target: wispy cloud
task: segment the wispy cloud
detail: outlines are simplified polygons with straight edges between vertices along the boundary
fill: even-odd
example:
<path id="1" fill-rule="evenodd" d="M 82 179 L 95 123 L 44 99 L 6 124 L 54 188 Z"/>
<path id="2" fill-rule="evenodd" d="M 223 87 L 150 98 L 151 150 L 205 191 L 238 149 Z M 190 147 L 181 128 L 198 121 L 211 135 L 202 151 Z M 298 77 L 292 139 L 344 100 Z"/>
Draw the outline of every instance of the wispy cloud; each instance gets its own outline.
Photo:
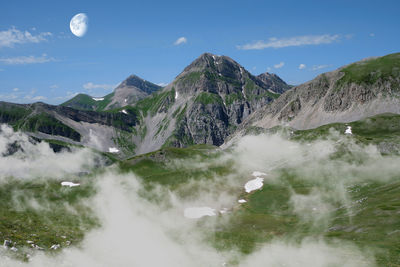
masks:
<path id="1" fill-rule="evenodd" d="M 375 33 L 370 33 L 369 36 L 371 37 L 375 37 Z"/>
<path id="2" fill-rule="evenodd" d="M 35 96 L 30 99 L 34 101 L 40 101 L 45 100 L 48 98 L 44 96 Z"/>
<path id="3" fill-rule="evenodd" d="M 300 64 L 298 68 L 299 69 L 301 70 L 306 68 L 306 65 L 304 64 Z"/>
<path id="4" fill-rule="evenodd" d="M 238 49 L 247 50 L 260 50 L 268 48 L 281 48 L 295 46 L 313 45 L 328 44 L 332 43 L 340 39 L 340 35 L 337 34 L 333 35 L 327 34 L 322 35 L 312 35 L 300 36 L 285 38 L 279 38 L 273 37 L 266 41 L 257 41 L 253 43 L 246 44 L 237 46 Z"/>
<path id="5" fill-rule="evenodd" d="M 16 44 L 33 43 L 39 43 L 43 41 L 47 41 L 47 38 L 52 35 L 50 32 L 44 32 L 34 35 L 32 34 L 28 31 L 21 31 L 17 29 L 14 27 L 4 31 L 0 31 L 0 48 L 3 47 L 12 47 Z"/>
<path id="6" fill-rule="evenodd" d="M 174 45 L 179 45 L 187 43 L 187 38 L 185 37 L 181 37 L 177 39 L 174 43 Z"/>
<path id="7" fill-rule="evenodd" d="M 274 68 L 278 69 L 283 67 L 285 64 L 284 62 L 280 62 L 280 63 L 274 65 Z"/>
<path id="8" fill-rule="evenodd" d="M 164 87 L 168 85 L 168 83 L 161 82 L 161 83 L 156 84 L 163 87 Z"/>
<path id="9" fill-rule="evenodd" d="M 108 90 L 113 89 L 117 86 L 116 85 L 110 84 L 95 84 L 91 82 L 89 82 L 85 84 L 84 83 L 83 88 L 89 91 L 96 89 L 101 89 Z"/>
<path id="10" fill-rule="evenodd" d="M 330 67 L 332 65 L 314 65 L 312 68 L 313 71 L 319 70 Z"/>
<path id="11" fill-rule="evenodd" d="M 55 59 L 54 58 L 50 58 L 45 54 L 43 54 L 43 55 L 39 57 L 33 56 L 23 56 L 7 58 L 0 58 L 0 63 L 2 63 L 10 65 L 32 64 L 37 64 L 55 61 Z"/>
<path id="12" fill-rule="evenodd" d="M 14 92 L 12 93 L 4 94 L 0 94 L 0 100 L 4 100 L 5 101 L 10 100 L 14 100 L 20 97 L 15 93 Z"/>

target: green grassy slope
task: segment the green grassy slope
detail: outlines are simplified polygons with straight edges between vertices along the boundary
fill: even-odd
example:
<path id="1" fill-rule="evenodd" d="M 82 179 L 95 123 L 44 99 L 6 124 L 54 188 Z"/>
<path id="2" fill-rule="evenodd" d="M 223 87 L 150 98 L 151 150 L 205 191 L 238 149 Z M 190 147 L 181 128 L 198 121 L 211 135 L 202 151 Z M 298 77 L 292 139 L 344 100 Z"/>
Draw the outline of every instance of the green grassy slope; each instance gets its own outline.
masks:
<path id="1" fill-rule="evenodd" d="M 113 97 L 114 93 L 113 93 L 106 95 L 103 100 L 97 101 L 95 100 L 90 96 L 86 94 L 79 94 L 74 97 L 71 99 L 61 104 L 61 106 L 65 106 L 81 110 L 86 110 L 103 111 L 106 106 L 111 102 L 111 98 Z"/>
<path id="2" fill-rule="evenodd" d="M 61 187 L 60 181 L 43 181 L 39 179 L 34 181 L 25 181 L 10 179 L 0 184 L 0 240 L 11 240 L 14 246 L 20 250 L 24 247 L 32 247 L 27 241 L 33 241 L 34 244 L 48 251 L 52 245 L 60 244 L 62 248 L 71 245 L 77 245 L 84 238 L 84 233 L 90 229 L 99 225 L 98 219 L 94 217 L 89 206 L 81 202 L 94 195 L 95 191 L 88 181 L 78 187 L 73 188 Z M 27 254 L 18 254 L 17 257 L 23 257 Z"/>
<path id="3" fill-rule="evenodd" d="M 394 53 L 382 57 L 376 58 L 354 63 L 340 70 L 345 74 L 337 83 L 339 89 L 342 85 L 351 83 L 372 85 L 378 82 L 389 81 L 395 79 L 398 81 L 398 77 L 400 76 L 400 53 Z M 400 86 L 398 82 L 396 82 L 397 87 L 392 89 L 400 90 Z"/>

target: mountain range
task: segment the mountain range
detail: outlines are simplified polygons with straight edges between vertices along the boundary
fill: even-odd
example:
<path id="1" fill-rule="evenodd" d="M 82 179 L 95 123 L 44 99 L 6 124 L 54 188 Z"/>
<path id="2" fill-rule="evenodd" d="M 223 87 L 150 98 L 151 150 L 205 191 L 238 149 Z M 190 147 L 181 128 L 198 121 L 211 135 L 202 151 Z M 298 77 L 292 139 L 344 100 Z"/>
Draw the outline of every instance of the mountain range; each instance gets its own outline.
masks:
<path id="1" fill-rule="evenodd" d="M 103 97 L 96 97 L 80 94 L 58 106 L 47 105 L 43 103 L 19 104 L 0 102 L 0 122 L 11 124 L 14 128 L 23 130 L 35 138 L 55 140 L 76 145 L 83 145 L 105 152 L 113 152 L 122 157 L 146 153 L 168 146 L 185 147 L 195 144 L 209 144 L 219 146 L 246 134 L 248 128 L 268 129 L 278 126 L 286 126 L 301 130 L 309 129 L 336 122 L 349 122 L 384 113 L 393 113 L 400 114 L 400 53 L 379 57 L 366 59 L 340 68 L 334 71 L 322 74 L 310 81 L 294 87 L 287 84 L 275 74 L 265 73 L 255 76 L 229 57 L 204 53 L 183 70 L 169 85 L 162 87 L 132 75 L 118 85 L 112 93 Z"/>

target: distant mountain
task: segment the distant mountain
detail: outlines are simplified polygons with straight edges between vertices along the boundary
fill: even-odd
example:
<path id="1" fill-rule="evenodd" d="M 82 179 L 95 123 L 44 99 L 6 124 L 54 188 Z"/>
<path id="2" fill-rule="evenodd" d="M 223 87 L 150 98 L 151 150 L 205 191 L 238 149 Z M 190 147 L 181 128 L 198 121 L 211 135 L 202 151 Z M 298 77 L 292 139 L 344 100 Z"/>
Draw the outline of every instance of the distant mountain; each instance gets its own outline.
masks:
<path id="1" fill-rule="evenodd" d="M 335 122 L 349 122 L 384 113 L 391 113 L 400 114 L 400 53 L 366 59 L 343 67 L 331 72 L 322 74 L 310 81 L 295 87 L 282 95 L 270 105 L 264 106 L 252 114 L 240 127 L 235 135 L 241 135 L 249 127 L 271 128 L 278 125 L 284 125 L 299 129 L 309 129 Z"/>
<path id="2" fill-rule="evenodd" d="M 157 91 L 162 88 L 162 87 L 142 79 L 135 75 L 131 75 L 120 84 L 114 91 L 114 92 L 103 97 L 93 97 L 86 94 L 79 94 L 62 104 L 61 105 L 77 109 L 84 110 L 89 110 L 100 111 L 118 108 L 134 104 L 138 101 L 146 97 L 152 93 Z"/>
<path id="3" fill-rule="evenodd" d="M 271 73 L 266 72 L 257 76 L 258 79 L 262 81 L 265 85 L 267 87 L 272 91 L 276 93 L 283 93 L 293 87 L 289 85 L 284 82 L 278 75 Z"/>

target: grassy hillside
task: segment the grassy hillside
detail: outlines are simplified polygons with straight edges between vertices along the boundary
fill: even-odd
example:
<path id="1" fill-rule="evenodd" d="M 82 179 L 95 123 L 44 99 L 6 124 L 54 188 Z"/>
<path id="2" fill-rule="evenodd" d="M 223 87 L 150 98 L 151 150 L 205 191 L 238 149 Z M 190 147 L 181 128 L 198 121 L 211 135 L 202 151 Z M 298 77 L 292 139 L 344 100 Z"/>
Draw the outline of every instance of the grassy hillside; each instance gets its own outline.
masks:
<path id="1" fill-rule="evenodd" d="M 86 94 L 79 94 L 74 97 L 71 99 L 61 104 L 61 106 L 65 106 L 81 110 L 86 110 L 103 111 L 106 106 L 110 103 L 114 93 L 113 93 L 106 95 L 103 100 L 96 101 L 90 96 Z"/>
<path id="2" fill-rule="evenodd" d="M 396 53 L 394 54 L 390 54 L 382 57 L 370 59 L 352 64 L 346 67 L 341 70 L 345 75 L 337 82 L 337 86 L 340 88 L 342 85 L 351 83 L 372 85 L 378 82 L 397 80 L 397 87 L 392 89 L 400 90 L 399 80 L 400 72 L 400 53 Z"/>

